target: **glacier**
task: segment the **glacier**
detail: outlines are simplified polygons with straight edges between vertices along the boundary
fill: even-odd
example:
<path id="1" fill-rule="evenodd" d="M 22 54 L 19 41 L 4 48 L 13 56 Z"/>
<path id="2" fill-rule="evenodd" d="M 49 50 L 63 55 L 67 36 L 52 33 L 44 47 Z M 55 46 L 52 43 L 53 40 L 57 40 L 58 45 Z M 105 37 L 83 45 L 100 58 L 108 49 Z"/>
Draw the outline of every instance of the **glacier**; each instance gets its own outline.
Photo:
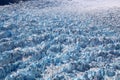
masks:
<path id="1" fill-rule="evenodd" d="M 32 0 L 24 2 L 20 2 L 17 4 L 13 4 L 2 6 L 0 6 L 0 80 L 120 80 L 120 5 L 119 7 L 120 1 L 118 0 L 78 0 L 62 0 L 64 1 L 56 0 Z"/>

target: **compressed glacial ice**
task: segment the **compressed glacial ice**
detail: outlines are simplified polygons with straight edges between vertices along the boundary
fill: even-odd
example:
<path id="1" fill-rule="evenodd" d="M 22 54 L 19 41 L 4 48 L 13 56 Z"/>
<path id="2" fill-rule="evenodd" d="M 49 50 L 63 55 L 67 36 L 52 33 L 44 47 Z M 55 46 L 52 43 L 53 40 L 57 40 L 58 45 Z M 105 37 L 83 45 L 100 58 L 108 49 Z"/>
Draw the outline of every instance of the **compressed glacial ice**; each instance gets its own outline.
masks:
<path id="1" fill-rule="evenodd" d="M 61 1 L 57 0 L 35 0 L 33 1 L 21 2 L 17 4 L 13 4 L 4 6 L 0 6 L 0 80 L 120 80 L 120 15 L 119 0 L 114 1 L 112 0 L 84 0 L 65 0 Z M 97 5 L 98 1 L 100 3 Z"/>

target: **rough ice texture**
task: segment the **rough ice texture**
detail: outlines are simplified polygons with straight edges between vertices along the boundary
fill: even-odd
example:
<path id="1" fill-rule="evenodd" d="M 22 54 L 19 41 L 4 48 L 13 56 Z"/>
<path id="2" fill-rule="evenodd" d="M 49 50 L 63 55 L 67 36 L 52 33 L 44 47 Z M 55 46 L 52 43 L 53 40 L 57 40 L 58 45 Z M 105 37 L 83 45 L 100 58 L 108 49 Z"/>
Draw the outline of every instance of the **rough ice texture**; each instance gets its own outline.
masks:
<path id="1" fill-rule="evenodd" d="M 18 4 L 13 4 L 5 6 L 0 6 L 0 80 L 120 80 L 120 9 L 118 5 L 114 7 L 101 7 L 99 10 L 99 7 L 93 8 L 89 6 L 88 8 L 75 6 L 77 0 L 69 1 L 49 0 L 43 1 L 45 0 L 36 0 L 34 1 L 22 2 Z M 86 4 L 93 4 L 93 2 L 86 0 Z M 112 3 L 108 1 L 108 4 Z M 103 4 L 100 1 L 99 4 Z M 73 4 L 75 5 L 70 5 Z"/>

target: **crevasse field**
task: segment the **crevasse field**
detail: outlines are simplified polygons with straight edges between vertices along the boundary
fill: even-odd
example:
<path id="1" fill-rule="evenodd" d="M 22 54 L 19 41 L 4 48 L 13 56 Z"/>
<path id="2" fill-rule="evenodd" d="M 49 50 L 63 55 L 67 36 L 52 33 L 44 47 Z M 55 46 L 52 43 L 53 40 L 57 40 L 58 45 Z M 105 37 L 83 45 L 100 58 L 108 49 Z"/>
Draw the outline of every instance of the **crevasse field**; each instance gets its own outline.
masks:
<path id="1" fill-rule="evenodd" d="M 120 0 L 35 0 L 33 1 L 20 2 L 19 4 L 15 4 L 0 6 L 0 80 L 120 80 Z"/>

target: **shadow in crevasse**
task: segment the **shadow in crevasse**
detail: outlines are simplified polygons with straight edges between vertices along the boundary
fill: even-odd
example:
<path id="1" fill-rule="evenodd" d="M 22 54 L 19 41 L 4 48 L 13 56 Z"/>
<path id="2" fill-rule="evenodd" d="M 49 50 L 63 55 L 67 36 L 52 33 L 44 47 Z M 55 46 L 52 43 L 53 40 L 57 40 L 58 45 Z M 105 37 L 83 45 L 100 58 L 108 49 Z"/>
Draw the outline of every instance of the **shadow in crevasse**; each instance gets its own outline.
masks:
<path id="1" fill-rule="evenodd" d="M 0 0 L 0 6 L 12 4 L 10 3 L 18 3 L 20 1 L 27 1 L 25 0 Z"/>

